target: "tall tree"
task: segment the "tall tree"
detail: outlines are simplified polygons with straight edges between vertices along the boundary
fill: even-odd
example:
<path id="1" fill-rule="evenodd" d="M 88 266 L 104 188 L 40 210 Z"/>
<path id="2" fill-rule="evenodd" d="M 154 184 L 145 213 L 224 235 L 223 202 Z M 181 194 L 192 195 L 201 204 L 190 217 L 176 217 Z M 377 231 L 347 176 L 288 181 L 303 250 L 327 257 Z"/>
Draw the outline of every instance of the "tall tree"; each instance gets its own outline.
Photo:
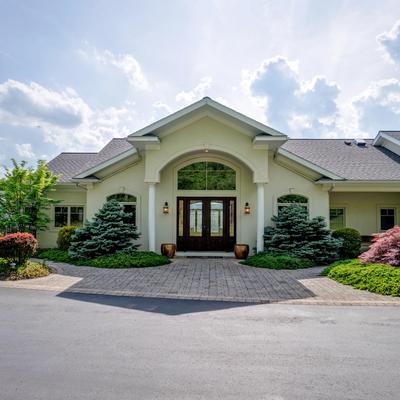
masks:
<path id="1" fill-rule="evenodd" d="M 49 193 L 54 190 L 54 187 L 58 180 L 58 177 L 48 170 L 45 161 L 39 160 L 36 168 L 28 167 L 26 161 L 18 162 L 12 159 L 13 168 L 6 168 L 5 175 L 1 183 L 0 194 L 0 231 L 7 232 L 29 232 L 36 235 L 37 231 L 46 229 L 50 220 L 46 212 L 52 204 L 58 203 L 58 201 L 50 198 Z"/>

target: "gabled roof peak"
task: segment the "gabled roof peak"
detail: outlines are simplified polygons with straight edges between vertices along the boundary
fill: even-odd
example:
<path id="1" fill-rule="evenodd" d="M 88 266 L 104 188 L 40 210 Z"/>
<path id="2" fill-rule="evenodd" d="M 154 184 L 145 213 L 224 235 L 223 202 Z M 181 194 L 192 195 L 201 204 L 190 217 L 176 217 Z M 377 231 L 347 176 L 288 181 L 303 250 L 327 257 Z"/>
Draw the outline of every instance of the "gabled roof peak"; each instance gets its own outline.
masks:
<path id="1" fill-rule="evenodd" d="M 239 112 L 232 109 L 206 96 L 196 102 L 189 105 L 141 129 L 129 135 L 128 140 L 133 139 L 136 137 L 152 134 L 157 136 L 162 132 L 175 125 L 185 120 L 189 119 L 197 113 L 204 113 L 205 115 L 214 116 L 228 120 L 232 120 L 237 126 L 249 132 L 250 135 L 255 136 L 259 134 L 263 134 L 271 136 L 278 136 L 285 140 L 287 139 L 287 136 L 280 132 Z"/>

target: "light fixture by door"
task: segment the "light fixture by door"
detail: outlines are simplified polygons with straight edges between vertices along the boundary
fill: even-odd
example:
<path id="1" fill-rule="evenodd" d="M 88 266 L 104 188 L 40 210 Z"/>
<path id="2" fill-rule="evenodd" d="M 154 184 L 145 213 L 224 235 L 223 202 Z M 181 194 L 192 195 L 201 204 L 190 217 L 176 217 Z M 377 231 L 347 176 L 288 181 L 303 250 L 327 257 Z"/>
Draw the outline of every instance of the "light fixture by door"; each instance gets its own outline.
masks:
<path id="1" fill-rule="evenodd" d="M 250 207 L 248 202 L 246 202 L 244 208 L 244 214 L 250 214 L 251 212 L 251 207 Z"/>
<path id="2" fill-rule="evenodd" d="M 169 207 L 168 202 L 165 202 L 163 208 L 163 213 L 165 214 L 169 214 Z"/>

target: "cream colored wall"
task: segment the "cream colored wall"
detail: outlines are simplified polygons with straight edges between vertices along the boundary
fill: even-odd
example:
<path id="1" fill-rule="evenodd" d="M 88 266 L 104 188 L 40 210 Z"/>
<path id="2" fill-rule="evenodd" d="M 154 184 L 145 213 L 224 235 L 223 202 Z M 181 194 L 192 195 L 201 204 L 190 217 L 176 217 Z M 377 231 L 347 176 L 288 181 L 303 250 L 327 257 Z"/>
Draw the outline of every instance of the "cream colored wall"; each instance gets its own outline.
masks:
<path id="1" fill-rule="evenodd" d="M 51 193 L 50 197 L 57 200 L 62 200 L 57 206 L 61 206 L 65 205 L 70 206 L 84 206 L 85 214 L 86 216 L 86 190 L 72 186 L 66 187 L 61 186 L 57 186 L 55 191 Z M 60 228 L 54 227 L 54 206 L 52 206 L 47 212 L 51 220 L 49 224 L 49 230 L 38 232 L 38 240 L 40 248 L 49 248 L 56 247 L 57 236 Z"/>
<path id="2" fill-rule="evenodd" d="M 305 178 L 276 163 L 273 158 L 273 154 L 270 154 L 269 161 L 269 182 L 266 186 L 265 196 L 266 216 L 266 223 L 271 225 L 271 216 L 277 213 L 277 198 L 285 194 L 299 194 L 308 198 L 309 202 L 309 213 L 310 217 L 321 216 L 325 217 L 326 220 L 329 224 L 329 194 L 318 185 L 315 185 L 312 181 Z"/>
<path id="3" fill-rule="evenodd" d="M 137 222 L 138 230 L 141 234 L 139 241 L 142 248 L 147 248 L 148 243 L 147 228 L 147 211 L 148 185 L 144 183 L 144 161 L 142 160 L 137 163 L 118 172 L 106 178 L 90 187 L 87 192 L 87 218 L 91 219 L 94 215 L 103 205 L 106 201 L 107 197 L 113 194 L 120 193 L 124 193 L 133 195 L 137 197 Z"/>
<path id="4" fill-rule="evenodd" d="M 207 150 L 232 155 L 236 160 L 240 160 L 245 164 L 249 166 L 254 173 L 254 182 L 266 182 L 268 179 L 268 167 L 267 152 L 263 149 L 253 149 L 252 138 L 242 132 L 208 117 L 207 116 L 179 129 L 168 135 L 162 136 L 160 150 L 146 150 L 146 169 L 145 182 L 159 182 L 160 178 L 159 174 L 169 162 L 173 162 L 178 158 L 186 155 L 190 152 L 195 152 Z"/>
<path id="5" fill-rule="evenodd" d="M 380 227 L 379 210 L 380 207 L 395 207 L 397 211 L 397 223 L 399 223 L 400 211 L 400 193 L 376 193 L 370 192 L 366 193 L 360 192 L 355 193 L 343 192 L 332 192 L 330 195 L 330 207 L 344 207 L 345 209 L 346 226 L 359 230 L 362 235 L 370 235 L 379 232 Z"/>

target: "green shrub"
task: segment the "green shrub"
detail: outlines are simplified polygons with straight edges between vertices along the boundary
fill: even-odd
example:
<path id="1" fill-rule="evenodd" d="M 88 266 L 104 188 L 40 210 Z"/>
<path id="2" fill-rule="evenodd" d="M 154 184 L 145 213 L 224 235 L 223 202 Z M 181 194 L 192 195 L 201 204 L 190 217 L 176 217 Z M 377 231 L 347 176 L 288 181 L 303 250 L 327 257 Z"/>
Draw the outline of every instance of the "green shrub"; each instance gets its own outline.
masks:
<path id="1" fill-rule="evenodd" d="M 333 264 L 324 271 L 322 274 L 343 284 L 350 285 L 358 289 L 367 290 L 371 292 L 395 296 L 400 296 L 400 268 L 393 267 L 385 264 L 377 264 L 373 263 L 369 264 L 362 264 L 361 261 L 356 259 L 357 260 L 349 260 L 339 261 Z"/>
<path id="2" fill-rule="evenodd" d="M 73 263 L 74 261 L 69 255 L 67 250 L 53 249 L 39 249 L 35 255 L 35 257 L 42 259 L 46 259 L 58 262 Z"/>
<path id="3" fill-rule="evenodd" d="M 101 268 L 133 268 L 148 267 L 164 265 L 170 263 L 170 261 L 167 257 L 151 252 L 135 252 L 133 253 L 117 253 L 113 255 L 107 256 L 103 256 L 90 260 L 90 266 Z"/>
<path id="4" fill-rule="evenodd" d="M 265 228 L 264 239 L 265 252 L 282 255 L 288 255 L 299 258 L 312 260 L 316 264 L 325 265 L 337 259 L 341 245 L 341 240 L 332 238 L 330 231 L 327 227 L 323 217 L 317 217 L 309 219 L 307 210 L 303 207 L 297 204 L 293 204 L 280 210 L 277 216 L 271 217 L 276 226 Z"/>
<path id="5" fill-rule="evenodd" d="M 350 228 L 345 228 L 336 230 L 332 233 L 332 237 L 338 239 L 342 239 L 342 245 L 340 251 L 340 257 L 343 259 L 348 259 L 356 257 L 360 254 L 361 250 L 361 244 L 362 242 L 360 233 L 356 229 Z"/>
<path id="6" fill-rule="evenodd" d="M 23 266 L 19 267 L 15 273 L 10 276 L 10 279 L 16 280 L 25 279 L 30 279 L 42 277 L 46 276 L 50 274 L 50 270 L 46 265 L 37 263 L 35 262 L 28 261 L 25 266 Z"/>
<path id="7" fill-rule="evenodd" d="M 166 257 L 152 252 L 139 251 L 130 253 L 119 252 L 111 255 L 103 256 L 91 259 L 74 259 L 70 257 L 67 251 L 56 249 L 40 250 L 37 255 L 38 258 L 46 259 L 58 262 L 63 262 L 80 266 L 90 266 L 100 268 L 134 268 L 158 266 L 162 265 L 169 264 L 170 260 Z"/>
<path id="8" fill-rule="evenodd" d="M 304 268 L 308 268 L 313 266 L 313 262 L 309 260 L 285 255 L 276 255 L 268 253 L 259 253 L 252 256 L 241 262 L 241 264 L 263 268 L 274 269 L 291 269 L 291 270 Z"/>
<path id="9" fill-rule="evenodd" d="M 76 226 L 64 226 L 59 230 L 57 239 L 57 243 L 58 249 L 63 250 L 68 250 L 70 246 L 71 242 L 71 238 L 72 236 L 75 232 L 77 228 Z"/>
<path id="10" fill-rule="evenodd" d="M 9 262 L 5 259 L 4 258 L 0 258 L 0 276 L 8 276 L 10 272 L 11 266 Z"/>
<path id="11" fill-rule="evenodd" d="M 78 259 L 92 259 L 100 256 L 113 254 L 122 251 L 129 252 L 134 251 L 138 248 L 138 244 L 134 243 L 140 236 L 136 229 L 136 226 L 125 221 L 131 217 L 131 213 L 126 213 L 120 203 L 116 200 L 111 200 L 106 202 L 100 210 L 95 215 L 93 221 L 87 222 L 84 227 L 77 229 L 71 239 L 71 244 L 69 248 L 69 253 L 71 257 Z"/>

